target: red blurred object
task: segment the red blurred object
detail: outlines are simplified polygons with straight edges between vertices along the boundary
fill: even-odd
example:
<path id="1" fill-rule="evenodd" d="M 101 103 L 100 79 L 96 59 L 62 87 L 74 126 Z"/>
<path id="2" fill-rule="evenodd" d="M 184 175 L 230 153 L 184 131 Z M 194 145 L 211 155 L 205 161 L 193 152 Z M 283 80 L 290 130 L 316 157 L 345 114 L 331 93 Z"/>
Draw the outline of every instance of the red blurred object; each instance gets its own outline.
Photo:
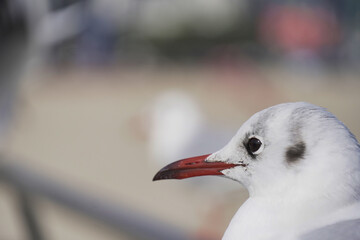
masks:
<path id="1" fill-rule="evenodd" d="M 301 50 L 308 50 L 319 54 L 324 48 L 335 45 L 340 40 L 340 30 L 338 22 L 335 15 L 329 10 L 325 8 L 317 7 L 281 6 L 272 6 L 267 8 L 260 17 L 259 32 L 261 40 L 272 47 L 278 47 L 281 51 L 290 52 Z"/>

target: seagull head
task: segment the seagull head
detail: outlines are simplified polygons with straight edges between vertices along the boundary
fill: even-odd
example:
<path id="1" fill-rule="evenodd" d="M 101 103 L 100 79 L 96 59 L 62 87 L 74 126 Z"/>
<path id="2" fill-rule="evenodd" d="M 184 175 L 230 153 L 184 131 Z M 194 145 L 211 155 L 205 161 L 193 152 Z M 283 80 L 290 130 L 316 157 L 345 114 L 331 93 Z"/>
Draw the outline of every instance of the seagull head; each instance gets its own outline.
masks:
<path id="1" fill-rule="evenodd" d="M 335 116 L 323 108 L 304 102 L 279 104 L 261 111 L 255 114 L 243 124 L 227 145 L 215 153 L 181 160 L 166 166 L 155 175 L 154 180 L 169 179 L 179 179 L 207 175 L 218 175 L 226 177 L 241 183 L 249 191 L 250 197 L 275 195 L 280 197 L 289 194 L 294 198 L 311 195 L 308 192 L 314 192 L 322 194 L 327 197 L 338 195 L 337 198 L 359 197 L 354 189 L 360 187 L 360 163 L 359 144 L 354 136 L 343 123 L 338 120 Z"/>

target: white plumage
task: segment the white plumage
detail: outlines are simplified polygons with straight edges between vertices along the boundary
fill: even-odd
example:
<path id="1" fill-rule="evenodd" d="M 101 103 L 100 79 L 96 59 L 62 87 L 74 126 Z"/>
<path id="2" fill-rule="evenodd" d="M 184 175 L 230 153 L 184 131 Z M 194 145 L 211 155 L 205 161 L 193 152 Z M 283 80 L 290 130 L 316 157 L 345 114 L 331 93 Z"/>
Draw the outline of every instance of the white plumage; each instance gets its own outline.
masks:
<path id="1" fill-rule="evenodd" d="M 259 240 L 264 239 L 302 239 L 303 234 L 315 229 L 346 220 L 360 218 L 360 150 L 358 142 L 342 122 L 324 109 L 307 103 L 289 103 L 275 106 L 257 113 L 244 123 L 232 140 L 221 150 L 208 157 L 208 161 L 226 161 L 230 163 L 236 163 L 240 160 L 247 165 L 245 168 L 240 166 L 222 171 L 224 175 L 241 183 L 248 189 L 250 197 L 240 208 L 235 215 L 225 233 L 223 239 Z M 262 139 L 263 149 L 252 158 L 242 145 L 252 136 Z M 360 224 L 357 229 L 353 229 L 355 234 L 359 234 Z M 326 239 L 316 234 L 313 239 Z"/>

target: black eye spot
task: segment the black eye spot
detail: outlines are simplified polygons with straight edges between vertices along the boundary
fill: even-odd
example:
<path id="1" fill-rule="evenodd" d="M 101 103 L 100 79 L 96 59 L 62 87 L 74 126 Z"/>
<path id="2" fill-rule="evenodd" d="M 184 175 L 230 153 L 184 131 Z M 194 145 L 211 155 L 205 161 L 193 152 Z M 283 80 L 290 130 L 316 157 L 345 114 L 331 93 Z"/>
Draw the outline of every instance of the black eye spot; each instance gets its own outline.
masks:
<path id="1" fill-rule="evenodd" d="M 249 152 L 254 153 L 261 147 L 262 143 L 260 140 L 254 137 L 250 139 L 249 140 L 247 144 L 247 148 Z"/>

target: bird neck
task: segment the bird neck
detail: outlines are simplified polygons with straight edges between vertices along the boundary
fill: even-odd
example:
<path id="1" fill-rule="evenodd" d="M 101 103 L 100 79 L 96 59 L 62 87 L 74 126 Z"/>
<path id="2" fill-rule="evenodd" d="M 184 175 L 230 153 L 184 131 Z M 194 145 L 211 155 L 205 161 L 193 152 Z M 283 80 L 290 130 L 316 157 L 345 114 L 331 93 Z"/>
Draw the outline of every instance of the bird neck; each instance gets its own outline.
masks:
<path id="1" fill-rule="evenodd" d="M 285 199 L 281 197 L 274 198 L 256 197 L 250 197 L 239 209 L 233 218 L 225 233 L 223 240 L 230 239 L 236 239 L 251 240 L 280 239 L 285 236 L 291 235 L 300 231 L 305 231 L 317 226 L 322 226 L 333 223 L 342 216 L 344 211 L 351 212 L 352 206 L 357 205 L 357 210 L 360 209 L 360 201 L 349 203 L 344 206 L 330 202 L 324 198 L 315 201 L 300 199 Z"/>
<path id="2" fill-rule="evenodd" d="M 359 182 L 356 178 L 356 176 L 360 179 L 359 171 L 355 168 L 349 169 L 348 170 L 340 171 L 332 177 L 323 178 L 315 172 L 307 172 L 302 179 L 288 177 L 287 180 L 279 183 L 268 184 L 263 184 L 262 188 L 256 190 L 249 188 L 249 199 L 241 206 L 231 222 L 224 236 L 224 239 L 239 239 L 240 235 L 243 240 L 249 239 L 253 240 L 272 239 L 278 239 L 277 234 L 283 234 L 285 228 L 290 232 L 294 232 L 300 229 L 309 229 L 319 222 L 328 222 L 335 218 L 330 217 L 348 207 L 355 205 L 360 205 L 359 189 Z"/>
<path id="3" fill-rule="evenodd" d="M 306 180 L 300 181 L 296 180 L 287 184 L 280 184 L 275 187 L 272 186 L 266 189 L 259 191 L 249 191 L 249 202 L 261 207 L 275 209 L 279 211 L 289 212 L 289 208 L 294 217 L 302 216 L 304 212 L 308 212 L 311 217 L 320 216 L 339 209 L 345 206 L 360 202 L 360 192 L 359 194 L 360 185 L 355 179 L 350 177 L 347 180 L 346 177 L 342 177 L 342 181 L 338 181 L 336 176 L 332 179 L 326 179 L 328 180 L 318 179 L 315 181 Z M 360 173 L 358 173 L 358 178 L 360 178 Z"/>

